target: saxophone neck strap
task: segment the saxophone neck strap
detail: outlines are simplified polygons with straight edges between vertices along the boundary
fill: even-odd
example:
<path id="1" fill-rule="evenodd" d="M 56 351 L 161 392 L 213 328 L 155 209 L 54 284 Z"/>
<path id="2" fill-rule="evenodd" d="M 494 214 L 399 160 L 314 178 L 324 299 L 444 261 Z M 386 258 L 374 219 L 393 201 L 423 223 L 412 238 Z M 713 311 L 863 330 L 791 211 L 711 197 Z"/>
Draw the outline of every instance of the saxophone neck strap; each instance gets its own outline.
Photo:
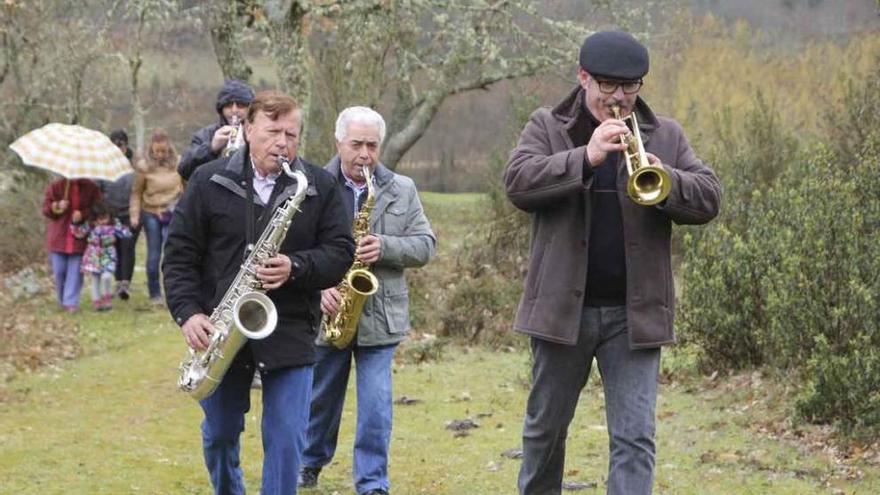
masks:
<path id="1" fill-rule="evenodd" d="M 246 193 L 247 197 L 246 202 L 246 212 L 245 216 L 246 234 L 246 240 L 245 249 L 243 253 L 243 260 L 246 260 L 254 246 L 255 238 L 255 221 L 253 176 L 252 167 L 244 166 L 243 170 Z"/>

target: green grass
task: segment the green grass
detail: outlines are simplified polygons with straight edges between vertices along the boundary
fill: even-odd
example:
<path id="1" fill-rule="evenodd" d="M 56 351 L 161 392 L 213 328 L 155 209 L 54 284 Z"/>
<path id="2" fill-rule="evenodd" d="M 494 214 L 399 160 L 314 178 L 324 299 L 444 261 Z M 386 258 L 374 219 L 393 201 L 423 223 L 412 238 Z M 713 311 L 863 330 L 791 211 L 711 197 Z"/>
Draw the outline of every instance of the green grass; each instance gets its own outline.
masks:
<path id="1" fill-rule="evenodd" d="M 165 311 L 148 306 L 142 270 L 136 274 L 134 299 L 105 314 L 86 309 L 70 319 L 83 345 L 83 357 L 33 374 L 22 374 L 6 385 L 11 398 L 0 404 L 0 493 L 19 494 L 170 494 L 209 493 L 209 483 L 202 459 L 199 426 L 202 413 L 196 402 L 176 390 L 177 367 L 186 350 L 183 340 Z M 394 395 L 420 399 L 421 403 L 396 406 L 389 470 L 394 494 L 514 494 L 519 461 L 501 456 L 502 452 L 519 447 L 528 380 L 528 355 L 522 351 L 502 352 L 449 345 L 442 361 L 412 364 L 400 359 L 394 366 Z M 697 378 L 663 384 L 658 405 L 658 449 L 656 489 L 657 494 L 826 494 L 836 487 L 848 494 L 880 494 L 880 475 L 875 467 L 861 463 L 839 464 L 835 458 L 796 436 L 782 441 L 762 432 L 770 420 L 786 412 L 780 388 L 753 375 L 728 380 Z M 598 487 L 581 493 L 604 493 L 607 447 L 601 389 L 595 376 L 586 388 L 569 434 L 566 480 L 595 482 Z M 427 210 L 442 239 L 440 256 L 450 255 L 458 244 L 451 236 L 468 232 L 467 216 L 477 214 L 479 195 L 421 194 Z M 352 494 L 350 477 L 355 398 L 349 389 L 336 459 L 322 472 L 319 489 L 302 491 L 307 495 Z M 243 436 L 242 462 L 249 491 L 257 494 L 261 467 L 260 392 L 254 390 Z M 455 437 L 446 422 L 470 417 L 481 425 L 467 436 Z M 664 357 L 664 369 L 674 369 L 688 356 L 668 351 Z M 46 298 L 23 302 L 37 310 L 53 304 Z M 862 479 L 846 479 L 858 469 Z"/>

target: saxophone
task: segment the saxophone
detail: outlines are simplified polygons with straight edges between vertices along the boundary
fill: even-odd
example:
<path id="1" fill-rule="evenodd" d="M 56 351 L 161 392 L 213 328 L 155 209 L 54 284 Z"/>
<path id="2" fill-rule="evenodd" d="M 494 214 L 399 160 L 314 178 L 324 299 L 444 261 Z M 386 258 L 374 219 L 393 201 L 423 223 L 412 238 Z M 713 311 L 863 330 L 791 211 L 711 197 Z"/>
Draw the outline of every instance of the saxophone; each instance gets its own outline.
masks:
<path id="1" fill-rule="evenodd" d="M 285 157 L 280 157 L 281 166 L 287 175 L 297 180 L 296 193 L 274 212 L 273 216 L 241 266 L 240 270 L 223 297 L 210 316 L 210 321 L 215 328 L 208 348 L 200 354 L 190 347 L 189 356 L 180 364 L 179 388 L 197 400 L 201 400 L 211 395 L 218 386 L 237 353 L 249 339 L 259 340 L 268 337 L 276 328 L 278 317 L 275 305 L 265 293 L 255 271 L 265 260 L 274 256 L 285 238 L 293 217 L 305 197 L 308 183 L 304 173 L 298 169 L 292 172 L 289 160 Z"/>
<path id="2" fill-rule="evenodd" d="M 354 262 L 337 288 L 340 293 L 340 302 L 339 309 L 335 316 L 325 315 L 321 322 L 324 329 L 324 339 L 338 349 L 344 349 L 349 345 L 356 335 L 359 319 L 367 298 L 378 290 L 378 280 L 370 271 L 368 264 L 362 262 L 355 257 Z M 353 224 L 353 236 L 356 244 L 369 233 L 369 218 L 375 203 L 375 196 L 372 181 L 372 175 L 368 166 L 362 167 L 367 187 L 367 196 Z"/>

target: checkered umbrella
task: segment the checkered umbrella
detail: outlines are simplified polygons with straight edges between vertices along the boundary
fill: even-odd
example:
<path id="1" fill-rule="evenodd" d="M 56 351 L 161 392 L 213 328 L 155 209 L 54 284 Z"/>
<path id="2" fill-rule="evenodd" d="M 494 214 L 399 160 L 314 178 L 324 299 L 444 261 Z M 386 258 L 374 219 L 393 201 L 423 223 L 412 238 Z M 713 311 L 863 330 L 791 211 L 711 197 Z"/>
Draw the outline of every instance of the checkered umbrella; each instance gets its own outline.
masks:
<path id="1" fill-rule="evenodd" d="M 102 179 L 113 181 L 132 170 L 127 158 L 103 133 L 75 125 L 52 123 L 21 136 L 8 147 L 19 155 L 25 164 L 53 172 L 69 179 L 83 178 Z"/>

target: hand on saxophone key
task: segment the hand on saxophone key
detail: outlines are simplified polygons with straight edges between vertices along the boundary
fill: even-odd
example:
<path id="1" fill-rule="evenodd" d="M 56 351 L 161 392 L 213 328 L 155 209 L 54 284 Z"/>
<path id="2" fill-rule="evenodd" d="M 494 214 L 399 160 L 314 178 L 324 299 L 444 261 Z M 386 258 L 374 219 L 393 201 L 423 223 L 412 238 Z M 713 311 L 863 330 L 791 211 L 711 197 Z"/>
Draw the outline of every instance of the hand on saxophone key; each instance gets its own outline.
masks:
<path id="1" fill-rule="evenodd" d="M 262 283 L 262 288 L 266 290 L 275 289 L 279 287 L 290 278 L 292 266 L 290 258 L 283 254 L 279 254 L 271 258 L 266 259 L 261 266 L 257 267 L 256 273 L 258 278 Z"/>
<path id="2" fill-rule="evenodd" d="M 209 346 L 211 335 L 214 331 L 214 327 L 210 321 L 209 317 L 201 313 L 192 316 L 180 327 L 189 347 L 198 350 L 205 350 Z"/>
<path id="3" fill-rule="evenodd" d="M 373 264 L 379 259 L 381 252 L 381 240 L 377 235 L 370 234 L 361 238 L 357 246 L 356 255 L 359 261 L 368 264 Z"/>
<path id="4" fill-rule="evenodd" d="M 322 313 L 333 316 L 338 312 L 341 298 L 340 292 L 334 287 L 326 290 L 322 290 L 320 308 Z"/>

